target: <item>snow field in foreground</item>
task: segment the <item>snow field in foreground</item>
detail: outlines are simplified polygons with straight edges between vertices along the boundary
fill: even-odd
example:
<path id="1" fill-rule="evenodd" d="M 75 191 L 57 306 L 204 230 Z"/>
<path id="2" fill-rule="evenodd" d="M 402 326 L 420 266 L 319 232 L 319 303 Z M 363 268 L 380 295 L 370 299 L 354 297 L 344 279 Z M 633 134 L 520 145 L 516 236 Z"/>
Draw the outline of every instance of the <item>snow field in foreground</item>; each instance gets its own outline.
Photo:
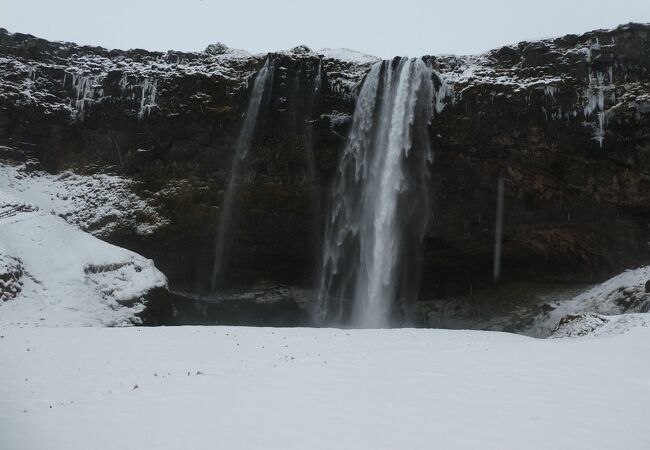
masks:
<path id="1" fill-rule="evenodd" d="M 544 340 L 493 332 L 398 329 L 388 330 L 285 329 L 222 327 L 130 328 L 0 328 L 0 448 L 15 449 L 246 449 L 401 449 L 650 449 L 650 432 L 647 426 L 650 397 L 650 329 L 641 325 L 617 336 Z"/>

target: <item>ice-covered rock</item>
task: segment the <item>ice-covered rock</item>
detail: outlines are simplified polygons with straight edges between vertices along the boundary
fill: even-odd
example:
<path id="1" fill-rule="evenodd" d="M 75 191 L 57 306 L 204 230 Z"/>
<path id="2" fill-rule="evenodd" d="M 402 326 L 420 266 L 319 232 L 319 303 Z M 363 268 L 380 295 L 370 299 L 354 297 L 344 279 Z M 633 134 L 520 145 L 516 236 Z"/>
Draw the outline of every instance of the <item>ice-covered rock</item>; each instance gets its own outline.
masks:
<path id="1" fill-rule="evenodd" d="M 205 50 L 205 53 L 212 55 L 222 55 L 228 53 L 229 49 L 229 47 L 224 44 L 220 42 L 216 42 L 218 43 L 208 45 Z"/>
<path id="2" fill-rule="evenodd" d="M 650 320 L 647 314 L 637 314 L 610 316 L 605 316 L 593 314 L 581 314 L 577 315 L 566 315 L 552 332 L 550 338 L 557 338 L 595 337 L 612 336 L 625 333 L 634 328 L 641 327 L 647 327 Z"/>

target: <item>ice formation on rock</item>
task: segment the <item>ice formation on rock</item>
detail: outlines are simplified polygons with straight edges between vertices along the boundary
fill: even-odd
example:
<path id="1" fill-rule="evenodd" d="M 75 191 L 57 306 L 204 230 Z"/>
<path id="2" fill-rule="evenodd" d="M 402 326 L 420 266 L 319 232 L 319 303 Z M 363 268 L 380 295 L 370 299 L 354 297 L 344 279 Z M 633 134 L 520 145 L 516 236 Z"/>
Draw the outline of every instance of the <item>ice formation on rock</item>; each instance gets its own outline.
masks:
<path id="1" fill-rule="evenodd" d="M 158 81 L 147 78 L 141 84 L 142 95 L 141 93 L 140 109 L 138 113 L 138 118 L 141 119 L 146 115 L 150 115 L 151 110 L 156 106 L 157 82 Z"/>

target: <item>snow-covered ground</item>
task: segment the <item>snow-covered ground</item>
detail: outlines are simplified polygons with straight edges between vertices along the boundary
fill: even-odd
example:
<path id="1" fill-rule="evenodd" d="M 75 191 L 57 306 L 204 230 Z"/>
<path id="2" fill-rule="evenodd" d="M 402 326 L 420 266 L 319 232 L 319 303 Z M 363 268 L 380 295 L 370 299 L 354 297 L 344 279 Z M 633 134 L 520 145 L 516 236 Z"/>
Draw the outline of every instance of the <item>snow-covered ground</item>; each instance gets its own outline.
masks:
<path id="1" fill-rule="evenodd" d="M 650 327 L 636 327 L 623 334 L 596 338 L 539 339 L 494 332 L 427 330 L 357 330 L 212 327 L 136 328 L 0 328 L 0 448 L 17 450 L 62 449 L 335 449 L 626 449 L 650 449 L 650 431 L 647 426 L 650 397 Z"/>

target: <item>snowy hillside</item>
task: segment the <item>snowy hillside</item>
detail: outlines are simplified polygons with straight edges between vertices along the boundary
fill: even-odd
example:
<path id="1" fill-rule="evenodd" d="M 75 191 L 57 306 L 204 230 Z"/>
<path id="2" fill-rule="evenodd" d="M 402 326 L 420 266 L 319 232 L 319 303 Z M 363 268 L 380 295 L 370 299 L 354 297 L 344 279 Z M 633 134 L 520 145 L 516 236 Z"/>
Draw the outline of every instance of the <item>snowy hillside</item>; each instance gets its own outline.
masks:
<path id="1" fill-rule="evenodd" d="M 165 276 L 155 268 L 153 262 L 127 250 L 108 244 L 79 229 L 53 213 L 58 211 L 72 218 L 72 222 L 90 228 L 93 218 L 100 217 L 105 208 L 115 207 L 108 202 L 100 201 L 101 205 L 76 209 L 69 206 L 77 200 L 64 188 L 70 184 L 54 182 L 45 175 L 33 178 L 25 175 L 21 178 L 14 168 L 0 165 L 0 324 L 21 324 L 59 326 L 82 325 L 115 326 L 141 323 L 137 315 L 144 311 L 148 293 L 157 288 L 166 288 L 167 282 Z M 78 185 L 92 186 L 92 177 L 82 181 L 77 177 Z M 86 193 L 78 197 L 86 202 L 92 201 L 93 196 Z M 98 189 L 105 194 L 111 193 L 111 189 Z"/>
<path id="2" fill-rule="evenodd" d="M 161 218 L 152 206 L 132 192 L 129 180 L 120 177 L 103 174 L 87 175 L 80 175 L 70 171 L 66 171 L 53 175 L 38 169 L 38 165 L 34 163 L 11 165 L 0 163 L 0 191 L 10 193 L 31 204 L 62 217 L 68 222 L 96 236 L 104 236 L 118 229 L 132 229 L 137 235 L 146 235 L 167 224 L 167 220 Z"/>

